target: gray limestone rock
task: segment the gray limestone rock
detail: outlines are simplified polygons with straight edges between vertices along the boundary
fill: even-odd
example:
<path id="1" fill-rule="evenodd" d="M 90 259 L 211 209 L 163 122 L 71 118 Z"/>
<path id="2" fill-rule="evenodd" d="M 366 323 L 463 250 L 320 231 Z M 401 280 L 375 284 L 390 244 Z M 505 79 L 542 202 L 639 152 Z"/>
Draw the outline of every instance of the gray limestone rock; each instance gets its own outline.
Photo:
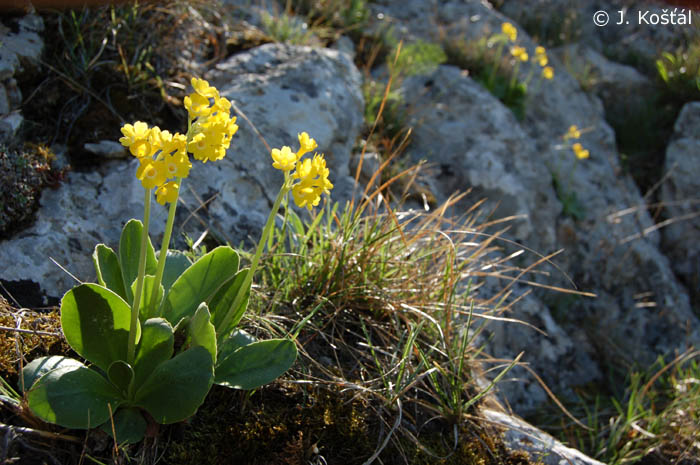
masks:
<path id="1" fill-rule="evenodd" d="M 528 453 L 531 463 L 541 463 L 545 465 L 603 465 L 603 463 L 589 457 L 577 450 L 567 447 L 551 436 L 519 418 L 496 410 L 482 408 L 481 412 L 490 423 L 503 429 L 504 441 L 507 448 L 513 452 L 522 451 Z"/>
<path id="2" fill-rule="evenodd" d="M 670 259 L 674 270 L 684 281 L 696 300 L 700 295 L 700 222 L 700 102 L 691 102 L 684 106 L 675 125 L 675 133 L 666 153 L 664 182 L 661 191 L 661 200 L 665 205 L 666 220 L 670 223 L 662 229 L 663 247 Z"/>

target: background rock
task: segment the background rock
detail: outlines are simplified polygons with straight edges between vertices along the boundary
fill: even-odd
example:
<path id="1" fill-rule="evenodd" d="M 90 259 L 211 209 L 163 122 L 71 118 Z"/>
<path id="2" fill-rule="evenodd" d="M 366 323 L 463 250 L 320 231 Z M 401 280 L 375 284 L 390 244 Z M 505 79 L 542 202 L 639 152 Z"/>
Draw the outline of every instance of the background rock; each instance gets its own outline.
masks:
<path id="1" fill-rule="evenodd" d="M 698 240 L 700 232 L 700 102 L 693 102 L 685 105 L 676 123 L 674 137 L 666 152 L 665 169 L 665 180 L 662 186 L 661 200 L 664 204 L 665 214 L 670 224 L 662 229 L 664 251 L 670 258 L 674 271 L 681 277 L 694 298 L 696 307 L 700 296 L 700 244 Z"/>

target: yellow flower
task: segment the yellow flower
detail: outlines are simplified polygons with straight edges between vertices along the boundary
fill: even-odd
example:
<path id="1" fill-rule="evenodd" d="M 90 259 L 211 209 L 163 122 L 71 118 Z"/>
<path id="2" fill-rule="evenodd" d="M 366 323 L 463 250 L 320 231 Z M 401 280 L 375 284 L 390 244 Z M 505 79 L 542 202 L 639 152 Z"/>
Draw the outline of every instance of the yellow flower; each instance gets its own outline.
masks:
<path id="1" fill-rule="evenodd" d="M 136 175 L 139 180 L 141 180 L 142 184 L 145 189 L 152 189 L 155 187 L 160 186 L 166 181 L 167 175 L 167 171 L 163 161 L 155 161 L 147 157 L 140 159 L 140 165 L 137 171 Z"/>
<path id="2" fill-rule="evenodd" d="M 541 67 L 545 67 L 548 63 L 548 59 L 547 57 L 545 48 L 541 46 L 537 46 L 535 49 L 535 55 L 532 60 L 539 62 L 538 63 Z"/>
<path id="3" fill-rule="evenodd" d="M 513 46 L 510 52 L 515 58 L 520 60 L 521 61 L 527 61 L 529 57 L 527 52 L 525 48 L 520 46 Z"/>
<path id="4" fill-rule="evenodd" d="M 210 103 L 209 99 L 197 93 L 194 93 L 184 98 L 184 105 L 188 112 L 190 120 L 192 120 L 198 117 L 204 117 L 209 115 L 213 110 L 209 107 Z"/>
<path id="5" fill-rule="evenodd" d="M 218 90 L 214 87 L 209 85 L 209 83 L 205 80 L 192 77 L 191 82 L 193 88 L 197 94 L 208 99 L 211 98 L 218 99 L 219 95 Z"/>
<path id="6" fill-rule="evenodd" d="M 295 166 L 297 160 L 297 156 L 292 152 L 290 147 L 286 146 L 283 146 L 282 149 L 272 149 L 271 156 L 274 160 L 273 167 L 280 170 L 285 171 L 291 171 Z"/>
<path id="7" fill-rule="evenodd" d="M 326 167 L 325 160 L 322 155 L 315 154 L 313 160 L 309 159 L 298 162 L 293 178 L 299 179 L 299 182 L 292 187 L 292 193 L 295 204 L 300 207 L 306 207 L 310 210 L 319 204 L 320 196 L 324 193 L 329 194 L 334 185 L 328 179 L 329 171 Z"/>
<path id="8" fill-rule="evenodd" d="M 317 144 L 315 140 L 309 137 L 308 133 L 304 132 L 298 134 L 298 138 L 300 145 L 300 147 L 296 154 L 296 159 L 298 160 L 302 158 L 304 154 L 312 151 L 317 148 Z"/>
<path id="9" fill-rule="evenodd" d="M 515 41 L 517 37 L 517 30 L 511 23 L 507 22 L 503 23 L 501 28 L 504 35 L 505 34 L 511 42 Z"/>
<path id="10" fill-rule="evenodd" d="M 572 149 L 575 155 L 578 159 L 585 159 L 589 158 L 589 151 L 585 149 L 584 150 L 582 146 L 580 143 L 577 143 L 573 144 Z"/>
<path id="11" fill-rule="evenodd" d="M 166 202 L 171 203 L 176 201 L 178 196 L 179 186 L 177 182 L 171 181 L 166 183 L 159 187 L 156 191 L 156 201 L 162 205 L 164 205 Z"/>
<path id="12" fill-rule="evenodd" d="M 542 74 L 543 78 L 549 80 L 553 79 L 554 73 L 554 71 L 552 67 L 548 66 L 544 68 L 543 67 Z"/>
<path id="13" fill-rule="evenodd" d="M 152 155 L 152 148 L 149 140 L 150 138 L 151 130 L 145 122 L 138 121 L 133 124 L 126 124 L 120 129 L 124 137 L 119 138 L 119 142 L 124 146 L 129 148 L 131 154 L 139 158 L 146 157 Z"/>
<path id="14" fill-rule="evenodd" d="M 571 125 L 568 130 L 566 134 L 563 136 L 564 140 L 572 139 L 576 139 L 580 138 L 581 134 L 581 133 L 577 126 L 575 125 Z"/>
<path id="15" fill-rule="evenodd" d="M 163 157 L 163 161 L 168 178 L 178 177 L 183 178 L 187 177 L 192 166 L 186 154 L 178 151 L 176 154 L 172 155 L 167 154 Z"/>

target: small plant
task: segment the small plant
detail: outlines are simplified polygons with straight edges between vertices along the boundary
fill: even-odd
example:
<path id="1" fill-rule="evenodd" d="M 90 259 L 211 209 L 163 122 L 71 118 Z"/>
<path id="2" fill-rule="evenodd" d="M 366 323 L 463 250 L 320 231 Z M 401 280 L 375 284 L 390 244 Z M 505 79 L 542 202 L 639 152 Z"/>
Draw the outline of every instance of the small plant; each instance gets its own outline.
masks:
<path id="1" fill-rule="evenodd" d="M 278 42 L 287 43 L 297 45 L 308 45 L 312 39 L 314 33 L 309 27 L 307 23 L 300 18 L 286 13 L 286 12 L 279 15 L 274 15 L 264 12 L 261 17 L 262 24 L 264 32 Z"/>
<path id="2" fill-rule="evenodd" d="M 476 41 L 466 42 L 462 40 L 447 40 L 444 46 L 447 56 L 447 62 L 468 70 L 474 79 L 480 83 L 509 108 L 520 120 L 524 115 L 525 107 L 529 85 L 535 77 L 535 73 L 539 68 L 539 75 L 536 86 L 541 86 L 542 81 L 551 80 L 554 76 L 554 69 L 548 65 L 549 61 L 544 47 L 537 46 L 531 58 L 527 49 L 516 44 L 517 38 L 517 30 L 510 22 L 502 23 L 501 32 Z M 524 79 L 520 79 L 520 66 L 530 61 L 540 67 L 532 66 Z M 509 54 L 505 54 L 507 46 Z"/>
<path id="3" fill-rule="evenodd" d="M 679 100 L 685 102 L 700 99 L 700 41 L 694 41 L 690 45 L 678 49 L 673 53 L 667 52 L 663 52 L 660 57 L 655 63 L 659 76 L 666 86 L 669 93 Z"/>
<path id="4" fill-rule="evenodd" d="M 63 356 L 40 357 L 25 366 L 22 381 L 29 408 L 39 419 L 70 428 L 101 428 L 114 436 L 119 443 L 141 441 L 149 420 L 164 424 L 185 420 L 198 410 L 213 383 L 236 389 L 252 389 L 275 380 L 293 364 L 298 351 L 291 339 L 258 340 L 236 328 L 247 308 L 252 280 L 264 248 L 272 231 L 277 211 L 290 192 L 296 205 L 310 209 L 332 188 L 323 155 L 315 154 L 312 159 L 301 159 L 318 145 L 305 132 L 299 135 L 300 149 L 293 153 L 288 146 L 272 150 L 273 166 L 284 172 L 284 181 L 264 228 L 249 268 L 239 269 L 239 254 L 229 246 L 218 247 L 191 263 L 186 255 L 168 249 L 181 185 L 192 167 L 188 153 L 204 163 L 222 159 L 237 129 L 236 118 L 230 116 L 230 103 L 204 80 L 192 78 L 193 93 L 183 100 L 189 116 L 187 134 L 172 134 L 141 122 L 123 125 L 121 142 L 140 161 L 136 174 L 144 188 L 144 222 L 132 219 L 123 227 L 118 253 L 103 244 L 96 245 L 93 257 L 99 283 L 82 284 L 68 291 L 61 300 L 61 325 L 68 344 L 91 365 Z M 161 250 L 156 254 L 148 236 L 152 190 L 159 204 L 170 204 Z"/>
<path id="5" fill-rule="evenodd" d="M 584 149 L 582 145 L 577 142 L 573 143 L 569 142 L 580 138 L 582 132 L 576 125 L 572 125 L 562 137 L 565 144 L 562 148 L 566 148 L 571 150 L 575 157 L 574 164 L 569 172 L 566 183 L 561 183 L 561 170 L 551 170 L 555 191 L 562 204 L 563 210 L 563 214 L 577 220 L 582 220 L 585 216 L 585 211 L 578 199 L 575 191 L 571 190 L 571 185 L 572 179 L 579 161 L 589 158 L 590 154 L 588 150 Z"/>
<path id="6" fill-rule="evenodd" d="M 579 407 L 586 418 L 587 430 L 574 425 L 563 425 L 559 432 L 559 437 L 592 457 L 612 465 L 619 465 L 631 463 L 696 463 L 700 454 L 698 442 L 700 438 L 700 366 L 697 360 L 699 353 L 695 351 L 682 354 L 669 364 L 660 360 L 647 371 L 630 372 L 622 389 L 612 389 L 612 393 L 587 394 L 580 391 L 578 399 Z"/>

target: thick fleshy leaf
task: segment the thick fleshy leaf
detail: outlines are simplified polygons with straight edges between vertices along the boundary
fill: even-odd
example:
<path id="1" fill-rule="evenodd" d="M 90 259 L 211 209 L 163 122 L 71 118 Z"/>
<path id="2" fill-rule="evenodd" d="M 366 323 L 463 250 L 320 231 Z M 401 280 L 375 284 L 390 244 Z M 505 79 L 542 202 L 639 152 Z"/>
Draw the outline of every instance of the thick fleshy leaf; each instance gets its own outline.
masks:
<path id="1" fill-rule="evenodd" d="M 116 412 L 119 406 L 124 400 L 116 388 L 102 376 L 95 371 L 83 366 L 65 366 L 50 371 L 40 378 L 27 394 L 28 404 L 34 414 L 45 421 L 69 428 L 88 428 L 97 427 L 109 419 L 111 405 L 111 411 Z"/>
<path id="2" fill-rule="evenodd" d="M 190 321 L 189 330 L 190 341 L 191 347 L 195 347 L 200 346 L 205 348 L 210 354 L 214 363 L 216 363 L 217 351 L 216 331 L 211 321 L 211 316 L 207 307 L 206 303 L 202 302 L 198 308 Z"/>
<path id="3" fill-rule="evenodd" d="M 166 424 L 181 421 L 193 415 L 204 400 L 213 382 L 213 366 L 212 359 L 208 351 L 202 347 L 193 347 L 177 355 L 173 358 L 159 365 L 136 393 L 135 400 L 135 405 L 143 408 L 159 423 Z"/>
<path id="4" fill-rule="evenodd" d="M 140 220 L 132 219 L 127 222 L 122 230 L 119 247 L 119 256 L 122 275 L 129 303 L 133 302 L 133 294 L 130 285 L 135 280 L 138 275 L 138 267 L 140 254 L 141 238 L 143 230 L 143 225 Z M 157 266 L 154 250 L 149 237 L 146 243 L 146 265 L 145 274 L 155 275 Z"/>
<path id="5" fill-rule="evenodd" d="M 35 359 L 24 367 L 22 374 L 24 385 L 24 390 L 28 391 L 39 378 L 48 372 L 55 369 L 65 367 L 72 367 L 85 366 L 77 360 L 63 356 L 46 356 Z"/>
<path id="6" fill-rule="evenodd" d="M 169 322 L 162 318 L 154 318 L 148 320 L 143 324 L 141 342 L 137 350 L 134 364 L 135 378 L 135 385 L 137 389 L 141 386 L 144 381 L 150 376 L 157 366 L 171 358 L 174 350 L 174 336 L 173 329 Z"/>
<path id="7" fill-rule="evenodd" d="M 236 330 L 218 346 L 218 360 L 223 360 L 237 350 L 241 348 L 258 341 L 255 337 L 243 330 Z"/>
<path id="8" fill-rule="evenodd" d="M 239 256 L 233 249 L 227 246 L 220 246 L 203 256 L 185 271 L 173 284 L 164 300 L 160 315 L 175 325 L 183 318 L 192 316 L 201 302 L 209 302 L 223 284 L 233 278 L 238 270 Z"/>
<path id="9" fill-rule="evenodd" d="M 112 437 L 116 434 L 116 440 L 117 444 L 131 443 L 130 444 L 140 442 L 143 438 L 146 431 L 147 425 L 146 421 L 140 411 L 134 408 L 121 408 L 113 417 L 114 425 L 110 419 L 99 428 Z"/>
<path id="10" fill-rule="evenodd" d="M 98 283 L 103 286 L 108 288 L 117 294 L 125 300 L 127 300 L 127 296 L 118 257 L 112 249 L 103 244 L 98 244 L 95 248 L 93 255 L 93 260 L 96 271 Z"/>
<path id="11" fill-rule="evenodd" d="M 66 293 L 61 302 L 61 325 L 66 339 L 72 348 L 84 358 L 94 363 L 105 371 L 109 370 L 111 363 L 117 360 L 126 360 L 131 311 L 127 303 L 120 297 L 110 290 L 96 284 L 80 284 Z"/>
<path id="12" fill-rule="evenodd" d="M 145 275 L 139 306 L 139 315 L 141 322 L 154 317 L 163 299 L 164 293 L 164 287 L 161 285 L 158 286 L 156 299 L 154 305 L 151 307 L 151 301 L 155 286 L 155 275 Z M 136 289 L 137 281 L 135 280 L 131 285 L 132 296 L 136 294 Z"/>
<path id="13" fill-rule="evenodd" d="M 193 264 L 184 253 L 176 250 L 168 250 L 162 279 L 162 284 L 166 292 L 169 290 L 172 285 L 183 272 Z"/>
<path id="14" fill-rule="evenodd" d="M 128 396 L 129 388 L 130 385 L 134 379 L 134 372 L 131 366 L 123 360 L 117 360 L 111 364 L 107 372 L 109 380 L 126 396 Z"/>
<path id="15" fill-rule="evenodd" d="M 237 389 L 253 389 L 273 381 L 290 368 L 296 359 L 297 350 L 293 341 L 286 339 L 271 339 L 252 343 L 237 350 L 220 362 L 216 369 L 215 383 Z"/>
<path id="16" fill-rule="evenodd" d="M 212 321 L 217 330 L 221 334 L 226 334 L 236 327 L 244 314 L 247 307 L 250 294 L 250 285 L 247 290 L 245 298 L 234 312 L 231 320 L 227 328 L 220 328 L 227 313 L 232 306 L 238 293 L 241 291 L 241 287 L 249 270 L 250 269 L 246 268 L 239 271 L 232 280 L 224 284 L 211 300 L 209 307 L 212 314 Z"/>

